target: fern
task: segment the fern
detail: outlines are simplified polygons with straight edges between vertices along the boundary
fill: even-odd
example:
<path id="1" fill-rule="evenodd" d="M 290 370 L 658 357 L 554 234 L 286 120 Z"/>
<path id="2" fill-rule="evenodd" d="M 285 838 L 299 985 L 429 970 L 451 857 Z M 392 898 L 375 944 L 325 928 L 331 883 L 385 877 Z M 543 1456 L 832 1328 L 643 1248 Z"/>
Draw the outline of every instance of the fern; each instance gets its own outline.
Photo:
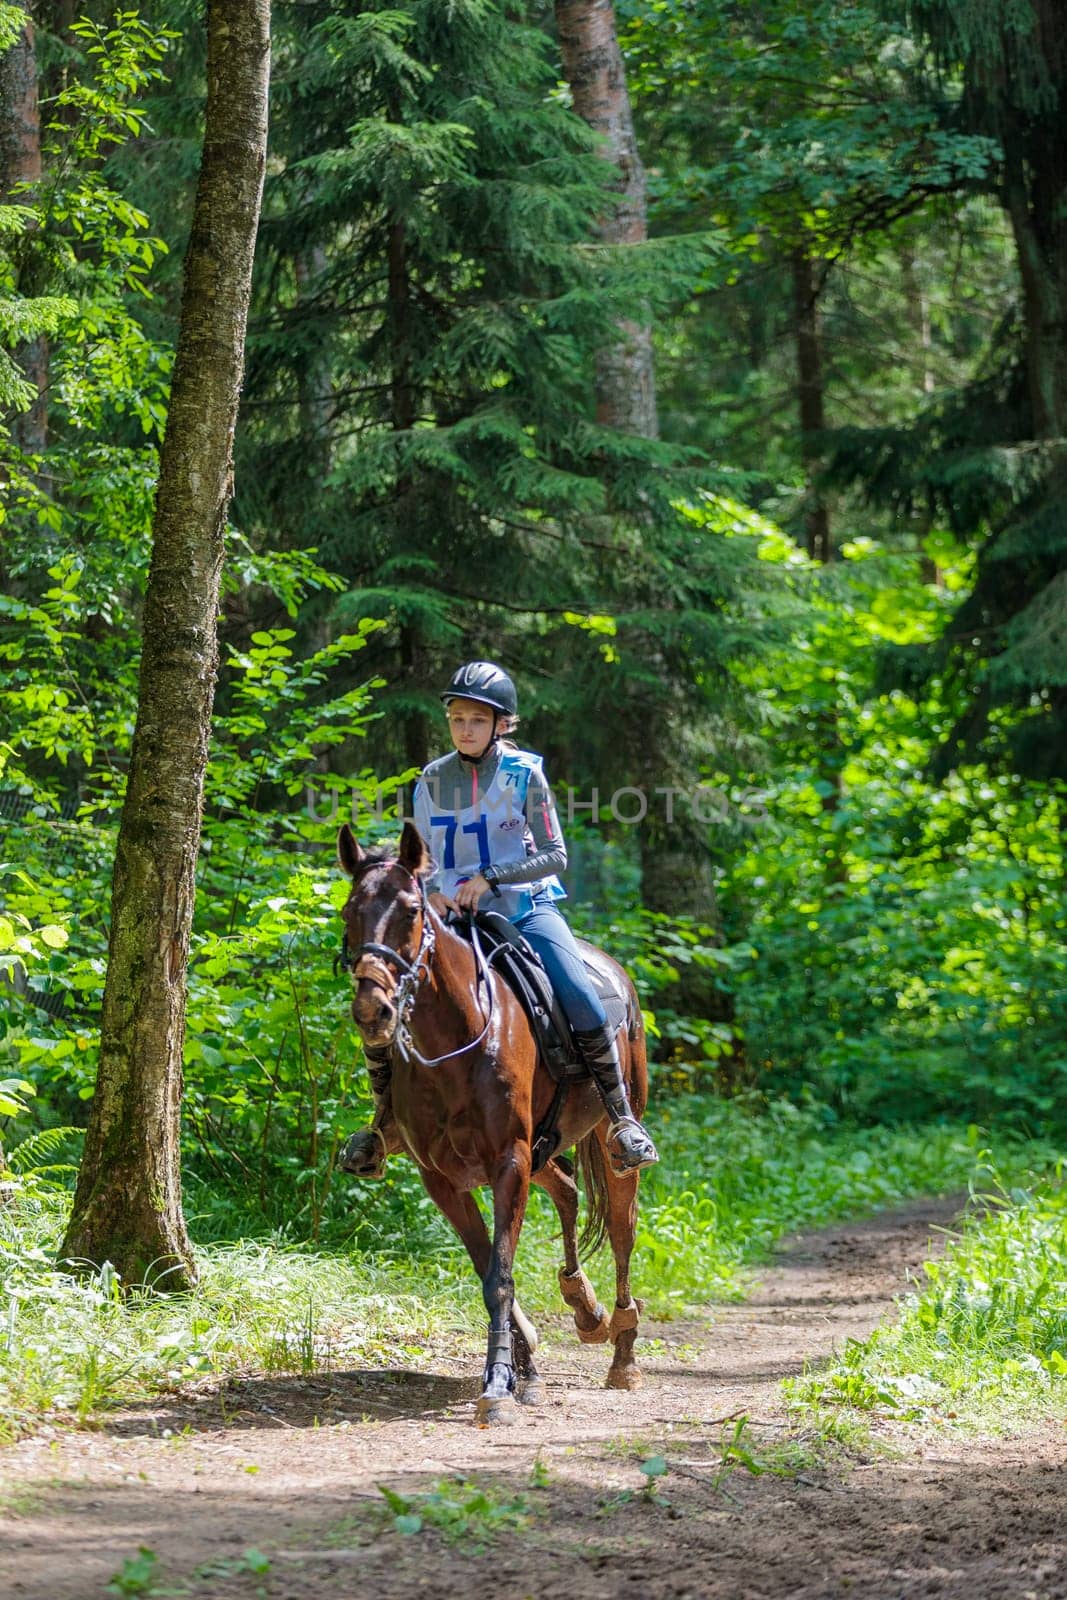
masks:
<path id="1" fill-rule="evenodd" d="M 70 1125 L 37 1130 L 28 1135 L 6 1153 L 9 1169 L 20 1178 L 35 1184 L 44 1179 L 50 1182 L 67 1178 L 77 1172 L 76 1163 L 55 1159 L 68 1151 L 72 1142 L 81 1140 L 85 1131 Z"/>

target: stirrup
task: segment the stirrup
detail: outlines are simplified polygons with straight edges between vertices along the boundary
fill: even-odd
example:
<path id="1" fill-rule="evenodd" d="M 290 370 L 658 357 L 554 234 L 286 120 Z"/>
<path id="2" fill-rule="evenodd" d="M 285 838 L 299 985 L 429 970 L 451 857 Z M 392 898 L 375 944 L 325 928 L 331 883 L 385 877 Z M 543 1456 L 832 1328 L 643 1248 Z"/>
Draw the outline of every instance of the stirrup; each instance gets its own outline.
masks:
<path id="1" fill-rule="evenodd" d="M 654 1143 L 639 1120 L 631 1115 L 622 1117 L 613 1122 L 606 1140 L 607 1153 L 613 1170 L 618 1177 L 657 1164 L 659 1159 Z"/>
<path id="2" fill-rule="evenodd" d="M 388 1152 L 385 1139 L 378 1127 L 372 1125 L 351 1135 L 342 1149 L 338 1164 L 341 1170 L 360 1177 L 376 1179 L 384 1176 L 385 1164 Z"/>

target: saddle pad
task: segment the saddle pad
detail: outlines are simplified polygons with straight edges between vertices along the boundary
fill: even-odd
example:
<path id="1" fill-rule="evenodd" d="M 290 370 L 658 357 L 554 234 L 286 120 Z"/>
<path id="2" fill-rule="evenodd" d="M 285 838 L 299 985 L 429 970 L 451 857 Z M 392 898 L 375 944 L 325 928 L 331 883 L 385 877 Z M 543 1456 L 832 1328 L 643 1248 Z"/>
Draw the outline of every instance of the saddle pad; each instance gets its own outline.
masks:
<path id="1" fill-rule="evenodd" d="M 573 1052 L 569 1026 L 549 985 L 547 974 L 540 959 L 515 927 L 501 914 L 491 911 L 478 913 L 477 924 L 490 949 L 502 944 L 509 947 L 509 955 L 520 960 L 525 980 L 541 998 L 541 1003 L 556 1025 L 556 1030 L 569 1052 Z M 606 1012 L 608 1023 L 613 1033 L 630 1020 L 630 1008 L 619 971 L 608 956 L 587 941 L 578 938 L 577 942 L 587 971 Z M 454 929 L 469 938 L 469 926 L 453 924 Z M 517 993 L 530 1013 L 526 998 L 518 988 Z M 501 975 L 509 976 L 506 970 Z"/>
<path id="2" fill-rule="evenodd" d="M 625 1023 L 629 1021 L 628 997 L 622 988 L 619 974 L 610 958 L 602 950 L 579 937 L 577 941 L 587 971 L 592 979 L 598 995 L 606 1011 L 609 1026 L 613 1034 Z"/>

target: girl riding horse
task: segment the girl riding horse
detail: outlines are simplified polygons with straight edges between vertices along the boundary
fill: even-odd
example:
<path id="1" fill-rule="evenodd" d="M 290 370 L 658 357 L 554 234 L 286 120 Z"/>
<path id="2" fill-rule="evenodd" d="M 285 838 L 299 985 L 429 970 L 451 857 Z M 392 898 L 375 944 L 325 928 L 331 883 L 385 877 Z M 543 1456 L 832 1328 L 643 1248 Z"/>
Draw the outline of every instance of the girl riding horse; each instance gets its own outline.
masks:
<path id="1" fill-rule="evenodd" d="M 616 1173 L 640 1170 L 659 1160 L 653 1142 L 632 1111 L 623 1079 L 616 1037 L 558 902 L 566 896 L 557 874 L 566 867 L 567 853 L 540 757 L 520 749 L 507 737 L 517 725 L 517 694 L 510 676 L 493 662 L 472 661 L 459 668 L 442 694 L 454 751 L 426 766 L 415 791 L 415 825 L 437 864 L 427 883 L 429 904 L 439 916 L 493 909 L 507 916 L 541 958 L 609 1118 L 608 1156 Z M 389 1147 L 390 1048 L 365 1047 L 376 1107 L 372 1124 L 349 1138 L 340 1161 L 343 1169 L 361 1176 L 381 1176 Z"/>

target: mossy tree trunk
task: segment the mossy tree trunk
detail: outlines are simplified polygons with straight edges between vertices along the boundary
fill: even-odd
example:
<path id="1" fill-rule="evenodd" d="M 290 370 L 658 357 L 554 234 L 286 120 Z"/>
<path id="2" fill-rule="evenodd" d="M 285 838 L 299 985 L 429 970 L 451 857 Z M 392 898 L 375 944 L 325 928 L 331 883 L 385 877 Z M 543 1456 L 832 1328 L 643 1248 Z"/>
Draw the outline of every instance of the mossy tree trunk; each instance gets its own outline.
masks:
<path id="1" fill-rule="evenodd" d="M 7 50 L 0 53 L 0 202 L 26 203 L 34 197 L 21 186 L 38 186 L 42 175 L 41 136 L 35 30 L 28 3 L 19 6 L 27 15 L 18 40 Z M 44 452 L 48 442 L 48 393 L 50 354 L 48 337 L 41 333 L 14 350 L 15 359 L 26 379 L 37 392 L 31 408 L 12 419 L 11 434 L 15 445 L 32 455 Z M 34 270 L 25 268 L 26 244 L 17 249 L 17 285 L 24 295 L 39 292 Z"/>
<path id="2" fill-rule="evenodd" d="M 155 510 L 152 560 L 145 605 L 138 716 L 114 870 L 108 971 L 103 1004 L 100 1063 L 64 1257 L 99 1264 L 109 1260 L 127 1283 L 148 1277 L 168 1288 L 186 1288 L 196 1277 L 181 1205 L 179 1143 L 187 958 L 217 657 L 216 626 L 225 519 L 232 486 L 232 445 L 244 356 L 244 338 L 266 153 L 269 40 L 269 0 L 208 0 L 208 86 L 203 153 L 185 269 L 178 348 Z"/>

